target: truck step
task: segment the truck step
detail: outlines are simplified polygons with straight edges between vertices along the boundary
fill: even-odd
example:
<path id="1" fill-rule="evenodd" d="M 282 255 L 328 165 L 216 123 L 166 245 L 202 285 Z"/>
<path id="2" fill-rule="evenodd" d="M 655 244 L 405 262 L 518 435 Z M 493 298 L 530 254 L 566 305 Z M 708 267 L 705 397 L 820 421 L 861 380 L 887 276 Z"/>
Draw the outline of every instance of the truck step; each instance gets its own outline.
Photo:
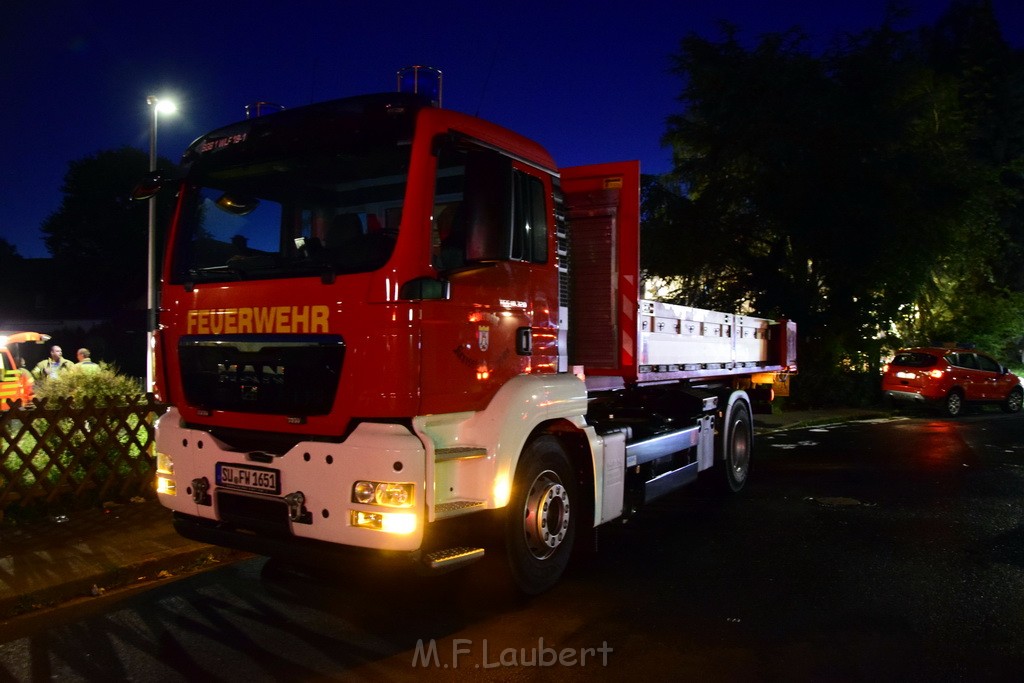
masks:
<path id="1" fill-rule="evenodd" d="M 663 473 L 645 482 L 645 504 L 649 502 L 696 480 L 698 473 L 698 463 L 694 462 L 674 470 Z"/>
<path id="2" fill-rule="evenodd" d="M 487 449 L 480 447 L 451 447 L 449 448 L 438 448 L 435 452 L 435 462 L 440 462 L 456 460 L 463 460 L 481 458 L 487 456 Z"/>
<path id="3" fill-rule="evenodd" d="M 423 559 L 424 565 L 433 570 L 446 570 L 465 565 L 478 560 L 484 556 L 486 549 L 466 546 L 461 546 L 434 551 L 426 555 Z"/>
<path id="4" fill-rule="evenodd" d="M 479 509 L 483 509 L 484 501 L 454 501 L 450 502 L 437 504 L 435 508 L 435 516 L 439 519 L 452 517 L 472 512 Z"/>

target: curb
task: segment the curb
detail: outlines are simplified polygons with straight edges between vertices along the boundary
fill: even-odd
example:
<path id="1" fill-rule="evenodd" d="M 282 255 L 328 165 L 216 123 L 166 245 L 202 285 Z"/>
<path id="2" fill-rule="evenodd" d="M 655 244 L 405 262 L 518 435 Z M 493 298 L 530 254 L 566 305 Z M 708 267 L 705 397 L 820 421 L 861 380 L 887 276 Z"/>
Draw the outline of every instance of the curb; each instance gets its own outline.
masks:
<path id="1" fill-rule="evenodd" d="M 190 574 L 206 570 L 222 564 L 248 559 L 250 554 L 226 548 L 198 545 L 193 548 L 160 553 L 124 566 L 115 566 L 86 575 L 23 594 L 0 597 L 0 621 L 55 607 L 79 599 L 99 597 L 106 593 L 137 585 L 170 579 L 179 574 Z"/>
<path id="2" fill-rule="evenodd" d="M 787 424 L 771 425 L 754 419 L 754 428 L 755 434 L 763 434 L 776 433 L 799 429 L 844 424 L 854 422 L 894 417 L 891 412 L 866 410 L 862 413 L 852 414 L 823 416 Z"/>

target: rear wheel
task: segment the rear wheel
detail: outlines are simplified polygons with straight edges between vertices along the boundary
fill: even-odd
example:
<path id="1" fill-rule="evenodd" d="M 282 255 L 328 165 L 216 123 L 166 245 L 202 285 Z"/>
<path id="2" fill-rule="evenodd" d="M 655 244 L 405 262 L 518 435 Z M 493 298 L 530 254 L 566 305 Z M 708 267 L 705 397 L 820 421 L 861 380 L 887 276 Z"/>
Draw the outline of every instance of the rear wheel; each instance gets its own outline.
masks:
<path id="1" fill-rule="evenodd" d="M 753 437 L 752 420 L 748 403 L 739 399 L 727 408 L 723 426 L 720 436 L 720 453 L 722 460 L 717 464 L 722 473 L 718 479 L 719 488 L 728 493 L 738 493 L 744 486 L 749 474 Z"/>
<path id="2" fill-rule="evenodd" d="M 1024 390 L 1018 387 L 1010 391 L 1007 397 L 1001 406 L 1003 411 L 1009 413 L 1016 413 L 1020 411 L 1024 402 Z"/>
<path id="3" fill-rule="evenodd" d="M 578 513 L 573 507 L 577 502 L 578 491 L 570 463 L 559 441 L 553 436 L 542 436 L 530 442 L 524 451 L 516 471 L 505 526 L 505 542 L 509 568 L 516 585 L 523 593 L 535 595 L 547 590 L 559 580 L 569 561 L 575 536 Z"/>
<path id="4" fill-rule="evenodd" d="M 963 411 L 963 396 L 959 391 L 953 390 L 948 394 L 943 402 L 942 407 L 943 413 L 949 417 L 958 417 Z"/>

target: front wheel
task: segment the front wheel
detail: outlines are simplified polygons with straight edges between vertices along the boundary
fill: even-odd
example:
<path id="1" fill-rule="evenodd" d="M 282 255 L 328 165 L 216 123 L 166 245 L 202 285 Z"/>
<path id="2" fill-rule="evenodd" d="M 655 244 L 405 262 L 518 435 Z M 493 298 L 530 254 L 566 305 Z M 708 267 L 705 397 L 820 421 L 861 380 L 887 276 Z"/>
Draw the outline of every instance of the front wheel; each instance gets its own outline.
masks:
<path id="1" fill-rule="evenodd" d="M 525 594 L 534 595 L 541 593 L 553 586 L 561 576 L 569 562 L 580 512 L 573 507 L 577 504 L 578 490 L 570 463 L 559 441 L 553 436 L 541 436 L 528 444 L 518 464 L 507 510 L 505 529 L 505 542 L 509 569 L 518 588 Z"/>
<path id="2" fill-rule="evenodd" d="M 1018 387 L 1010 391 L 1007 397 L 1001 406 L 1004 412 L 1009 413 L 1016 413 L 1021 411 L 1022 405 L 1024 402 L 1024 390 Z"/>

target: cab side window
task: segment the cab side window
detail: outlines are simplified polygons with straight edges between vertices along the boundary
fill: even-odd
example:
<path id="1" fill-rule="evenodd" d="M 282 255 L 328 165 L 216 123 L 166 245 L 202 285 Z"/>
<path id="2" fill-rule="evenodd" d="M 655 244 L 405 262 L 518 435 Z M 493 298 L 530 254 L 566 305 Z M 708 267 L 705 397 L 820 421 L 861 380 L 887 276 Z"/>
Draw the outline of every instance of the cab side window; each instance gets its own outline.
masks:
<path id="1" fill-rule="evenodd" d="M 477 146 L 466 140 L 441 139 L 438 143 L 438 161 L 435 187 L 432 247 L 435 266 L 442 270 L 456 268 L 474 263 L 511 260 L 538 263 L 546 263 L 548 238 L 544 184 L 541 179 L 514 167 L 511 159 L 496 151 Z"/>
<path id="2" fill-rule="evenodd" d="M 547 228 L 544 186 L 540 179 L 515 169 L 514 174 L 513 220 L 510 258 L 517 260 L 544 264 L 547 260 Z"/>

